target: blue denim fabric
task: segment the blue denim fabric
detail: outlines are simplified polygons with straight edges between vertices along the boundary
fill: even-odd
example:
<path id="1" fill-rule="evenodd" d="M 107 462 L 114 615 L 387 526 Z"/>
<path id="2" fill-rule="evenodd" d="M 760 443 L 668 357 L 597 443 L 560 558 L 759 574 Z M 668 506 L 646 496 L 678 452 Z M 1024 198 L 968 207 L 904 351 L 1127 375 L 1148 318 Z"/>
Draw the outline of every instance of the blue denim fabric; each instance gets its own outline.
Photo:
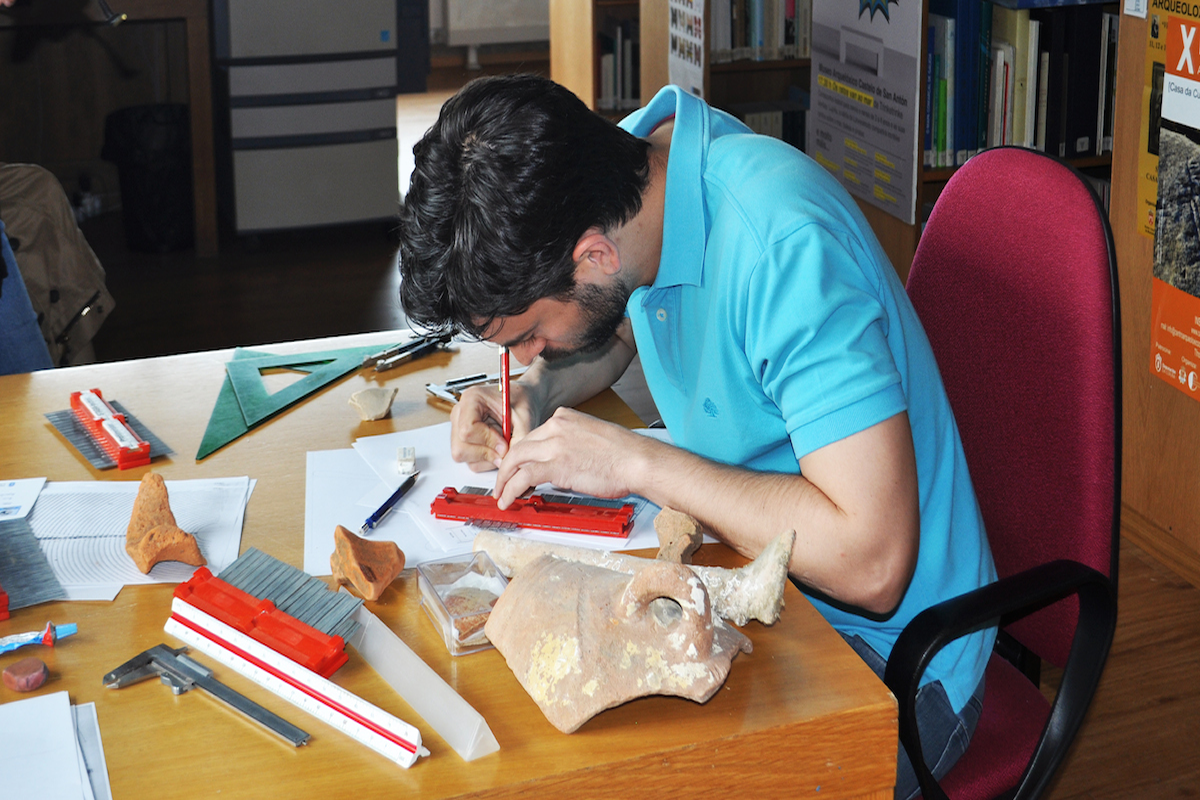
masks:
<path id="1" fill-rule="evenodd" d="M 939 779 L 948 773 L 965 751 L 975 730 L 981 712 L 985 680 L 981 678 L 971 697 L 960 713 L 955 713 L 939 680 L 923 685 L 917 692 L 916 711 L 923 755 L 934 776 Z M 911 800 L 921 793 L 915 773 L 905 749 L 901 744 L 898 748 L 895 800 Z M 843 637 L 876 674 L 882 679 L 887 662 L 857 635 Z"/>
<path id="2" fill-rule="evenodd" d="M 53 364 L 4 228 L 4 223 L 0 220 L 0 245 L 7 273 L 0 288 L 0 375 L 22 373 L 52 368 Z"/>

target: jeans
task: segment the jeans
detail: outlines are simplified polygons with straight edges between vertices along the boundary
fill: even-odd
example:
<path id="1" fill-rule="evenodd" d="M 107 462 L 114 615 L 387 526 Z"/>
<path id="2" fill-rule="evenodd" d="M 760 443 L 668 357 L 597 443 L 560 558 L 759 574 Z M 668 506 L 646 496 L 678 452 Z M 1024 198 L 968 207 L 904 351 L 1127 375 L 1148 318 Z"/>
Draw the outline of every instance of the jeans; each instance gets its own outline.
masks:
<path id="1" fill-rule="evenodd" d="M 44 340 L 23 280 L 12 252 L 5 231 L 4 223 L 0 220 L 0 254 L 6 266 L 6 274 L 0 284 L 0 375 L 30 372 L 54 367 Z"/>
<path id="2" fill-rule="evenodd" d="M 959 714 L 955 713 L 939 680 L 923 685 L 917 692 L 916 711 L 923 756 L 934 776 L 940 779 L 949 771 L 965 751 L 973 734 L 981 712 L 985 680 L 981 678 L 972 696 Z M 921 793 L 915 773 L 904 747 L 900 745 L 898 750 L 895 800 L 910 800 Z M 860 637 L 843 635 L 845 639 L 874 672 L 882 679 L 887 662 Z"/>

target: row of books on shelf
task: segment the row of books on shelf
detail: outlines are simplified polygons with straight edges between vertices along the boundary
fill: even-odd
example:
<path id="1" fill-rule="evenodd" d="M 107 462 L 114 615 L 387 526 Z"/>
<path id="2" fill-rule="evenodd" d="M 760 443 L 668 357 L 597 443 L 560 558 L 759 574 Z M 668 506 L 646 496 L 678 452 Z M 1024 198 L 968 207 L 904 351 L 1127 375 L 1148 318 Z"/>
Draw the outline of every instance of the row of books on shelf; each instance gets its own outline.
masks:
<path id="1" fill-rule="evenodd" d="M 739 60 L 777 60 L 811 57 L 812 0 L 710 0 L 709 27 L 711 63 L 722 63 Z"/>
<path id="2" fill-rule="evenodd" d="M 608 17 L 599 34 L 600 70 L 600 85 L 596 104 L 599 111 L 628 111 L 640 108 L 640 53 L 638 20 Z"/>
<path id="3" fill-rule="evenodd" d="M 1083 176 L 1092 186 L 1106 212 L 1110 209 L 1111 189 L 1111 179 L 1107 177 L 1092 175 L 1084 173 Z"/>
<path id="4" fill-rule="evenodd" d="M 983 148 L 1009 144 L 1034 148 L 1068 159 L 1111 153 L 1119 15 L 1113 7 L 1091 4 L 1035 8 L 1013 8 L 980 0 L 931 0 L 927 49 L 924 160 L 926 167 L 955 167 Z"/>
<path id="5" fill-rule="evenodd" d="M 793 85 L 789 90 L 787 100 L 735 103 L 727 106 L 726 110 L 742 121 L 754 132 L 771 136 L 787 143 L 800 150 L 805 150 L 807 116 L 810 106 L 810 97 L 809 92 Z"/>

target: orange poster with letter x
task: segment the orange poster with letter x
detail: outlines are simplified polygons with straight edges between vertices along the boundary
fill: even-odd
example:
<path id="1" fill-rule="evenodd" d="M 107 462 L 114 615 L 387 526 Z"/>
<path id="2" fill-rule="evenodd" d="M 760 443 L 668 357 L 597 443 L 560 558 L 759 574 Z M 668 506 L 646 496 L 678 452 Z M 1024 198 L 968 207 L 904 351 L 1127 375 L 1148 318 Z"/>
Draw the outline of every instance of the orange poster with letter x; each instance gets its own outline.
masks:
<path id="1" fill-rule="evenodd" d="M 1155 3 L 1155 9 L 1165 13 L 1166 45 L 1158 151 L 1158 185 L 1155 224 L 1154 266 L 1152 294 L 1151 371 L 1192 398 L 1200 400 L 1200 3 L 1169 0 Z"/>

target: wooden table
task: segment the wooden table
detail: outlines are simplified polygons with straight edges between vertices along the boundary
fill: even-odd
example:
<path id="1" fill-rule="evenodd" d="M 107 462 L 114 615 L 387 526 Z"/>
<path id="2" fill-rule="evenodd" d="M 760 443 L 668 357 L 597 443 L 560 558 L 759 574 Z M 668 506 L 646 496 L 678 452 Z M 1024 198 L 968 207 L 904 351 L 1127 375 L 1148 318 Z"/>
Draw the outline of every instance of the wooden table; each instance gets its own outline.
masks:
<path id="1" fill-rule="evenodd" d="M 662 696 L 643 698 L 599 714 L 570 736 L 550 726 L 495 650 L 453 658 L 420 608 L 413 570 L 407 570 L 370 608 L 486 718 L 502 749 L 472 762 L 464 762 L 354 653 L 335 681 L 419 728 L 432 755 L 404 770 L 227 669 L 216 668 L 216 677 L 312 733 L 311 744 L 295 750 L 200 692 L 176 696 L 152 680 L 116 691 L 102 688 L 101 675 L 155 643 L 179 644 L 164 633 L 172 585 L 128 586 L 113 603 L 49 603 L 17 611 L 0 624 L 0 636 L 42 627 L 48 621 L 78 623 L 79 634 L 35 653 L 49 664 L 51 679 L 38 693 L 67 690 L 73 703 L 95 702 L 115 798 L 334 798 L 575 796 L 692 796 L 702 793 L 830 798 L 891 798 L 895 772 L 896 706 L 890 693 L 804 598 L 789 584 L 783 616 L 773 627 L 750 622 L 743 630 L 754 643 L 753 653 L 737 655 L 726 682 L 706 704 Z M 443 422 L 447 411 L 426 401 L 423 385 L 497 367 L 494 347 L 471 345 L 381 374 L 356 372 L 197 464 L 193 459 L 232 351 L 215 351 L 0 377 L 0 480 L 43 476 L 53 480 L 138 480 L 150 468 L 171 480 L 249 475 L 258 482 L 247 509 L 242 541 L 295 565 L 302 565 L 306 451 L 350 447 L 355 438 Z M 68 407 L 69 392 L 94 387 L 120 402 L 176 451 L 176 456 L 127 472 L 93 470 L 46 421 L 43 414 Z M 377 383 L 400 388 L 391 419 L 362 423 L 346 401 L 352 392 Z M 260 348 L 269 352 L 295 353 L 393 341 L 397 335 L 368 334 Z M 631 412 L 610 392 L 584 408 L 628 425 L 638 424 Z M 697 560 L 729 566 L 744 562 L 724 545 L 706 545 Z M 22 698 L 0 684 L 0 703 Z M 0 655 L 0 667 L 16 658 Z"/>
<path id="2" fill-rule="evenodd" d="M 116 14 L 126 14 L 128 23 L 155 21 L 180 20 L 184 23 L 186 39 L 193 178 L 195 251 L 198 257 L 215 257 L 219 251 L 219 243 L 212 99 L 208 0 L 113 0 L 110 5 Z M 71 25 L 104 23 L 104 16 L 96 0 L 69 3 L 52 0 L 36 0 L 28 4 L 7 9 L 0 17 L 0 25 Z"/>

